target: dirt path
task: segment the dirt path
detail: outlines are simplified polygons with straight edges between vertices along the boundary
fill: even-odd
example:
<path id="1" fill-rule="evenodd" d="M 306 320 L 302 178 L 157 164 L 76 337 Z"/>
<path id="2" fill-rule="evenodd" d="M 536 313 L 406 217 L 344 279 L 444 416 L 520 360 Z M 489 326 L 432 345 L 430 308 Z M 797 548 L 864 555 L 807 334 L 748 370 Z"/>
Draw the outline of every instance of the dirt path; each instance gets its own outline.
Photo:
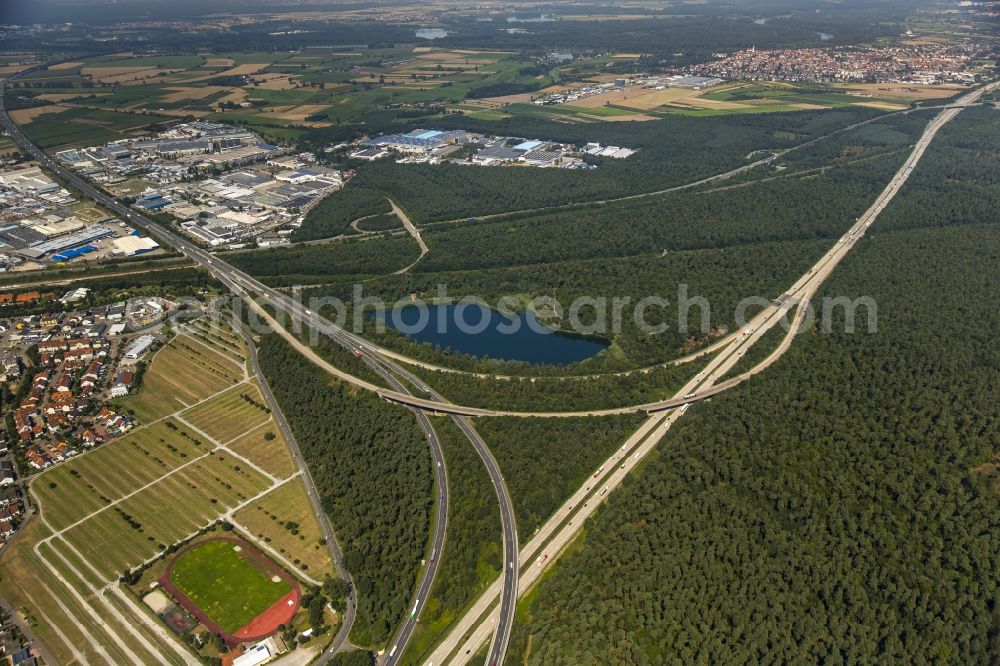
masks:
<path id="1" fill-rule="evenodd" d="M 392 212 L 398 217 L 406 229 L 417 242 L 420 249 L 420 256 L 410 264 L 394 273 L 396 275 L 403 274 L 407 272 L 423 258 L 429 250 L 426 244 L 422 239 L 419 231 L 402 209 L 391 199 L 387 198 L 392 208 Z"/>

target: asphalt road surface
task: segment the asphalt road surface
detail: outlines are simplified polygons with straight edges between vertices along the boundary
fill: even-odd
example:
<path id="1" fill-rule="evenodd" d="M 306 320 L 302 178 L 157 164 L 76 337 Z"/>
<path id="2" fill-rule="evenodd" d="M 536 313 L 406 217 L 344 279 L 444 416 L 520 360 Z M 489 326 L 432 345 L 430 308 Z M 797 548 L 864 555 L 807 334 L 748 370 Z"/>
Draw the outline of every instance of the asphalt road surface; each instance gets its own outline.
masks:
<path id="1" fill-rule="evenodd" d="M 335 536 L 327 514 L 323 508 L 313 477 L 303 458 L 293 433 L 260 368 L 256 345 L 239 322 L 234 322 L 234 327 L 246 343 L 252 370 L 257 377 L 263 395 L 277 426 L 288 446 L 294 461 L 301 474 L 314 515 L 323 533 L 329 552 L 339 576 L 348 584 L 348 591 L 342 623 L 333 641 L 314 663 L 324 665 L 347 644 L 348 638 L 356 617 L 356 600 L 354 586 L 350 573 L 343 565 L 343 555 Z"/>
<path id="2" fill-rule="evenodd" d="M 901 187 L 940 127 L 953 118 L 963 106 L 975 102 L 984 91 L 998 84 L 971 92 L 943 111 L 929 124 L 907 161 L 873 205 L 824 257 L 777 302 L 766 308 L 712 361 L 716 368 L 699 373 L 691 390 L 668 400 L 614 409 L 576 412 L 520 412 L 453 405 L 441 399 L 420 398 L 400 390 L 387 390 L 347 375 L 341 378 L 388 399 L 421 409 L 454 415 L 457 423 L 471 427 L 461 416 L 509 415 L 568 416 L 607 414 L 642 411 L 655 412 L 673 409 L 729 389 L 770 365 L 777 358 L 774 354 L 752 370 L 720 384 L 715 384 L 764 333 L 784 317 L 791 304 L 806 302 Z M 13 140 L 29 155 L 91 198 L 128 220 L 135 226 L 155 235 L 201 265 L 239 296 L 263 297 L 274 307 L 330 337 L 343 346 L 373 359 L 374 364 L 401 370 L 382 350 L 312 312 L 296 301 L 266 286 L 155 222 L 129 209 L 51 159 L 27 139 L 2 107 L 3 87 L 0 83 L 0 122 L 10 133 Z M 486 664 L 501 663 L 506 648 L 516 595 L 518 572 L 525 562 L 515 565 L 516 531 L 509 537 L 504 526 L 504 570 L 500 611 L 492 622 L 498 628 Z M 505 510 L 513 518 L 502 477 L 498 471 L 494 483 L 501 498 L 501 514 L 506 524 Z M 801 324 L 804 307 L 800 307 L 795 320 Z M 794 331 L 790 331 L 783 344 L 789 343 Z M 416 379 L 418 388 L 428 390 Z"/>
<path id="3" fill-rule="evenodd" d="M 928 125 L 907 159 L 872 205 L 825 255 L 780 298 L 734 335 L 734 340 L 674 397 L 682 399 L 695 393 L 704 396 L 732 388 L 745 378 L 770 366 L 789 348 L 796 332 L 805 319 L 809 299 L 901 188 L 937 132 L 965 106 L 975 102 L 984 92 L 1000 85 L 996 83 L 970 93 L 939 113 Z M 629 440 L 598 469 L 539 530 L 519 555 L 519 566 L 522 570 L 518 594 L 524 594 L 576 535 L 598 506 L 655 447 L 672 425 L 687 410 L 684 404 L 650 417 Z M 438 645 L 427 664 L 465 665 L 485 641 L 491 628 L 499 616 L 495 604 L 498 590 L 494 584 L 484 593 Z M 739 361 L 746 351 L 771 328 L 785 318 L 791 307 L 796 307 L 795 317 L 779 347 L 749 373 L 718 383 Z"/>

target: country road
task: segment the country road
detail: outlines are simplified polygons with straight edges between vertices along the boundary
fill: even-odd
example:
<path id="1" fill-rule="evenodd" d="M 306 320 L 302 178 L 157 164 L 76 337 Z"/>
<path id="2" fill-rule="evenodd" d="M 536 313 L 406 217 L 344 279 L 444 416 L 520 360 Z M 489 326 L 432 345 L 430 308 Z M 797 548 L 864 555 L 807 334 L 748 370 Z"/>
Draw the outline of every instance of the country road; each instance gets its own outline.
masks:
<path id="1" fill-rule="evenodd" d="M 612 409 L 556 412 L 526 412 L 455 405 L 434 394 L 414 377 L 415 387 L 432 395 L 425 399 L 397 389 L 387 389 L 342 372 L 324 361 L 320 364 L 344 381 L 393 401 L 421 410 L 452 415 L 468 436 L 472 425 L 460 416 L 538 416 L 553 417 L 667 411 L 717 394 L 738 385 L 771 365 L 782 353 L 774 353 L 749 371 L 716 384 L 763 334 L 783 319 L 792 305 L 799 304 L 795 320 L 799 326 L 809 299 L 903 185 L 938 130 L 961 110 L 997 83 L 971 92 L 931 120 L 907 161 L 872 206 L 831 249 L 776 302 L 767 307 L 727 343 L 702 372 L 671 399 Z M 145 216 L 131 210 L 53 160 L 25 137 L 2 106 L 3 85 L 0 81 L 0 122 L 25 152 L 91 198 L 174 247 L 201 266 L 240 297 L 256 297 L 332 339 L 340 345 L 393 372 L 408 375 L 384 350 L 337 326 L 282 293 L 267 286 Z M 497 478 L 493 478 L 504 523 L 504 571 L 495 590 L 501 601 L 482 624 L 467 614 L 442 645 L 456 647 L 463 636 L 474 630 L 474 637 L 493 630 L 495 637 L 486 663 L 501 663 L 506 652 L 516 599 L 534 579 L 517 547 L 510 496 L 497 466 Z M 551 540 L 549 550 L 561 550 L 600 501 L 593 498 L 575 513 L 573 522 Z M 654 415 L 646 424 L 664 425 L 638 446 L 653 446 L 683 409 Z M 642 456 L 635 455 L 607 474 L 606 488 L 618 484 Z M 797 329 L 793 325 L 777 351 L 786 349 Z M 453 655 L 452 663 L 461 664 L 467 661 L 468 653 Z M 278 327 L 286 338 L 292 335 Z M 313 362 L 321 359 L 312 353 Z M 431 663 L 445 663 L 432 658 Z"/>
<path id="2" fill-rule="evenodd" d="M 320 666 L 324 665 L 347 644 L 349 635 L 355 621 L 357 608 L 354 584 L 350 574 L 343 563 L 343 555 L 328 516 L 321 503 L 320 496 L 312 475 L 302 456 L 296 439 L 260 367 L 256 345 L 244 328 L 239 322 L 233 322 L 233 327 L 245 342 L 248 350 L 250 364 L 266 403 L 299 471 L 305 485 L 311 508 L 326 541 L 327 548 L 338 574 L 348 585 L 348 593 L 345 602 L 345 610 L 339 630 L 333 641 L 314 663 Z"/>
<path id="3" fill-rule="evenodd" d="M 412 262 L 408 265 L 396 271 L 395 275 L 405 274 L 425 256 L 429 250 L 427 245 L 422 239 L 419 231 L 404 211 L 400 208 L 396 202 L 391 199 L 387 198 L 393 212 L 401 222 L 406 230 L 416 241 L 420 250 L 419 256 Z"/>

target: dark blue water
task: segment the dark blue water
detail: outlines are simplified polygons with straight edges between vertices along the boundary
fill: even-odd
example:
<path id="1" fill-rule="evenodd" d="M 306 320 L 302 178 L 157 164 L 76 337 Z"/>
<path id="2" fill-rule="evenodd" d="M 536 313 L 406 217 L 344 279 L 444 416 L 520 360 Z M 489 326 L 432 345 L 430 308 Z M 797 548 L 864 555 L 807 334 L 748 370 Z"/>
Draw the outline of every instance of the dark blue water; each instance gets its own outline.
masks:
<path id="1" fill-rule="evenodd" d="M 527 312 L 511 319 L 483 306 L 470 304 L 446 304 L 448 305 L 407 306 L 371 315 L 415 341 L 432 344 L 458 352 L 479 357 L 535 363 L 565 365 L 591 358 L 607 347 L 607 343 L 588 337 L 579 337 L 556 332 L 540 324 L 533 313 Z"/>

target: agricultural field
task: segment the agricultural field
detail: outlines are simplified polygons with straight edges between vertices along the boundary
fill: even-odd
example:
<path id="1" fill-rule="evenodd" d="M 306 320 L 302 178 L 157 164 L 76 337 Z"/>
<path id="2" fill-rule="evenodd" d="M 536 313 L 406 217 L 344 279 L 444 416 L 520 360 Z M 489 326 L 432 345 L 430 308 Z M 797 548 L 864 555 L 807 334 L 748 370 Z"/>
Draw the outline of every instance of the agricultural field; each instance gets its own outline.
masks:
<path id="1" fill-rule="evenodd" d="M 295 470 L 295 466 L 284 440 L 273 426 L 273 422 L 267 422 L 263 425 L 258 427 L 241 437 L 228 443 L 227 447 L 236 453 L 250 460 L 263 469 L 277 477 L 284 478 L 290 476 Z"/>
<path id="2" fill-rule="evenodd" d="M 119 578 L 137 571 L 163 572 L 165 555 L 186 541 L 237 515 L 248 523 L 241 536 L 309 582 L 321 581 L 333 573 L 332 563 L 291 457 L 253 379 L 244 377 L 245 352 L 241 338 L 225 324 L 205 319 L 182 325 L 184 331 L 153 356 L 141 394 L 126 401 L 144 423 L 123 436 L 35 476 L 30 489 L 40 514 L 28 522 L 23 534 L 0 557 L 0 592 L 10 601 L 62 663 L 182 663 L 186 650 L 135 596 L 149 585 L 130 590 L 118 585 Z M 292 589 L 291 579 L 271 584 L 269 575 L 258 572 L 265 584 L 254 589 L 242 574 L 231 584 L 242 593 L 253 588 L 241 608 L 221 608 L 220 625 L 238 628 L 260 613 L 271 594 Z M 164 400 L 167 392 L 181 393 L 188 402 Z M 185 585 L 196 585 L 197 575 L 186 574 Z"/>
<path id="3" fill-rule="evenodd" d="M 193 335 L 181 334 L 155 353 L 154 362 L 144 375 L 141 391 L 120 401 L 121 406 L 133 412 L 141 422 L 147 423 L 172 413 L 186 409 L 197 402 L 231 387 L 246 377 L 242 356 L 227 356 L 225 352 Z"/>
<path id="4" fill-rule="evenodd" d="M 32 95 L 35 101 L 48 104 L 18 110 L 15 117 L 32 137 L 47 148 L 72 143 L 90 145 L 141 132 L 143 126 L 173 118 L 190 117 L 238 122 L 274 140 L 298 138 L 306 128 L 358 121 L 376 107 L 458 103 L 469 95 L 475 98 L 546 87 L 550 82 L 533 62 L 512 52 L 451 50 L 428 47 L 392 47 L 348 52 L 322 48 L 305 48 L 297 52 L 138 56 L 128 53 L 69 61 L 31 72 L 19 80 L 11 94 Z"/>
<path id="5" fill-rule="evenodd" d="M 11 111 L 12 117 L 18 122 L 30 139 L 44 148 L 55 148 L 63 146 L 89 146 L 120 139 L 149 133 L 149 126 L 166 121 L 168 117 L 152 113 L 130 113 L 63 103 Z"/>
<path id="6" fill-rule="evenodd" d="M 244 461 L 223 450 L 201 458 L 150 485 L 140 492 L 90 517 L 80 524 L 67 530 L 62 537 L 93 562 L 103 574 L 113 577 L 142 564 L 175 543 L 218 520 L 221 514 L 247 504 L 270 487 L 270 481 L 246 465 Z M 184 511 L 176 510 L 183 505 Z"/>
<path id="7" fill-rule="evenodd" d="M 34 492 L 47 521 L 55 528 L 64 528 L 141 488 L 181 466 L 207 454 L 212 448 L 208 442 L 184 431 L 174 419 L 166 419 L 135 430 L 63 465 L 56 466 L 40 477 L 43 481 L 36 482 Z"/>
<path id="8" fill-rule="evenodd" d="M 210 540 L 197 545 L 179 555 L 173 564 L 170 579 L 179 590 L 205 612 L 227 633 L 233 633 L 248 623 L 291 591 L 293 586 L 286 580 L 277 576 L 272 577 L 260 569 L 237 550 L 239 546 L 228 540 Z"/>
<path id="9" fill-rule="evenodd" d="M 185 423 L 217 441 L 225 443 L 240 437 L 249 430 L 254 429 L 268 421 L 270 410 L 263 404 L 261 395 L 255 386 L 248 384 L 240 384 L 232 389 L 182 413 L 179 418 Z"/>
<path id="10" fill-rule="evenodd" d="M 577 120 L 653 119 L 667 114 L 708 115 L 829 109 L 851 106 L 870 107 L 885 111 L 906 109 L 914 101 L 939 99 L 951 96 L 961 91 L 962 87 L 953 85 L 909 87 L 898 84 L 844 84 L 838 85 L 767 82 L 763 83 L 726 83 L 702 89 L 668 87 L 660 90 L 647 88 L 633 87 L 606 92 L 569 103 L 529 110 L 522 105 L 514 108 L 524 113 L 546 113 L 573 117 Z"/>
<path id="11" fill-rule="evenodd" d="M 306 574 L 319 580 L 332 571 L 333 566 L 328 550 L 323 542 L 323 535 L 313 517 L 312 508 L 308 501 L 304 483 L 299 479 L 283 485 L 234 515 L 233 522 L 242 529 L 268 545 Z"/>

